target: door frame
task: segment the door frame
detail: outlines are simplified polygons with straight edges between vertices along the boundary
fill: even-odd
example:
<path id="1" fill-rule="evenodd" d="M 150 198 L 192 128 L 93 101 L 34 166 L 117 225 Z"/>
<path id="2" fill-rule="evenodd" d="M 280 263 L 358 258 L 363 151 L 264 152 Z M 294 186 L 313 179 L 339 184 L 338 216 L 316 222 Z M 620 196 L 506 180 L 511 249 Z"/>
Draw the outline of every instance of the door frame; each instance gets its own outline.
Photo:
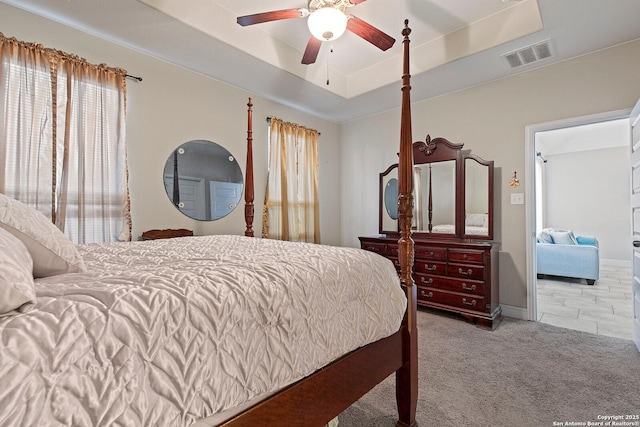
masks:
<path id="1" fill-rule="evenodd" d="M 536 262 L 536 232 L 535 228 L 536 218 L 535 163 L 536 159 L 535 146 L 535 136 L 537 132 L 547 131 L 619 119 L 628 118 L 632 109 L 618 110 L 576 117 L 525 126 L 525 183 L 529 183 L 525 192 L 525 212 L 526 216 L 525 225 L 527 302 L 527 320 L 537 321 L 537 296 L 536 285 L 537 281 Z"/>

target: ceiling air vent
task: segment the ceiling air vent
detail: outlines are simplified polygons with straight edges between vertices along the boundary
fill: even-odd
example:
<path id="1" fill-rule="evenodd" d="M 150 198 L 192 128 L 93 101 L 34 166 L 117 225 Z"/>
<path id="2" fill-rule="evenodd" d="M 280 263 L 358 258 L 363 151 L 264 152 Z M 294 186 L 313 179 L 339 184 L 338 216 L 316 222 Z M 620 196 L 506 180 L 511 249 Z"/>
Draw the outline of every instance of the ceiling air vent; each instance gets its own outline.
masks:
<path id="1" fill-rule="evenodd" d="M 531 45 L 522 48 L 502 55 L 506 60 L 511 68 L 515 68 L 548 58 L 552 56 L 552 52 L 550 40 L 546 40 L 541 42 Z"/>

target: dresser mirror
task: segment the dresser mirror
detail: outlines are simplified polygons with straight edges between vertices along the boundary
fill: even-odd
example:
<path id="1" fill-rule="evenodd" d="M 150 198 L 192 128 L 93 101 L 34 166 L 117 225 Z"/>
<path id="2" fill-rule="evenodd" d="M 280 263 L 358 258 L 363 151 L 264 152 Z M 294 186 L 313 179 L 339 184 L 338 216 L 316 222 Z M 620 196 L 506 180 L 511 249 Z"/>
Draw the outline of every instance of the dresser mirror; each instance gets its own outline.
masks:
<path id="1" fill-rule="evenodd" d="M 398 164 L 393 164 L 385 171 L 380 174 L 380 178 L 379 187 L 380 191 L 379 198 L 380 202 L 379 207 L 379 234 L 390 234 L 398 232 L 398 209 L 397 205 L 398 189 Z"/>
<path id="2" fill-rule="evenodd" d="M 494 170 L 493 165 L 493 161 L 486 161 L 474 155 L 466 155 L 464 158 L 464 205 L 465 209 L 464 238 L 479 239 L 477 238 L 493 239 L 493 176 Z"/>
<path id="3" fill-rule="evenodd" d="M 446 160 L 414 165 L 414 207 L 412 223 L 413 232 L 425 232 L 451 235 L 455 235 L 456 209 L 456 160 Z"/>
<path id="4" fill-rule="evenodd" d="M 493 161 L 486 161 L 474 155 L 462 153 L 463 144 L 455 144 L 443 138 L 431 139 L 428 135 L 425 141 L 418 141 L 413 144 L 414 168 L 414 208 L 412 222 L 413 234 L 419 238 L 440 238 L 493 239 Z M 398 235 L 397 206 L 397 163 L 380 174 L 380 185 L 379 234 Z"/>
<path id="5" fill-rule="evenodd" d="M 244 183 L 241 168 L 233 155 L 226 149 L 220 145 L 206 140 L 192 140 L 180 145 L 169 156 L 165 164 L 163 175 L 164 186 L 170 201 L 180 212 L 193 219 L 204 221 L 220 219 L 233 211 L 242 197 Z"/>

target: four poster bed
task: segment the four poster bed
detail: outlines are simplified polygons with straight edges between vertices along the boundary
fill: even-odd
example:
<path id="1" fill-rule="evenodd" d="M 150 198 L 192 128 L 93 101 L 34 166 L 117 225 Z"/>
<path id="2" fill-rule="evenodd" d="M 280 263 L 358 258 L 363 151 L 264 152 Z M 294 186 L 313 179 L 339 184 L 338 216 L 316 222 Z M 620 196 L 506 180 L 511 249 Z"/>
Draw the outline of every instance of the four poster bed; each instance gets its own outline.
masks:
<path id="1" fill-rule="evenodd" d="M 43 223 L 37 212 L 4 196 L 0 197 L 0 250 L 11 258 L 0 267 L 0 277 L 15 277 L 14 288 L 6 290 L 16 305 L 0 313 L 0 425 L 201 426 L 323 426 L 395 371 L 399 426 L 416 426 L 417 372 L 416 289 L 412 278 L 413 242 L 410 236 L 412 208 L 412 142 L 410 114 L 409 29 L 405 20 L 399 176 L 400 278 L 391 262 L 364 250 L 253 238 L 252 103 L 248 102 L 247 161 L 245 188 L 246 236 L 205 236 L 74 246 L 58 231 Z M 24 277 L 24 265 L 38 277 Z"/>

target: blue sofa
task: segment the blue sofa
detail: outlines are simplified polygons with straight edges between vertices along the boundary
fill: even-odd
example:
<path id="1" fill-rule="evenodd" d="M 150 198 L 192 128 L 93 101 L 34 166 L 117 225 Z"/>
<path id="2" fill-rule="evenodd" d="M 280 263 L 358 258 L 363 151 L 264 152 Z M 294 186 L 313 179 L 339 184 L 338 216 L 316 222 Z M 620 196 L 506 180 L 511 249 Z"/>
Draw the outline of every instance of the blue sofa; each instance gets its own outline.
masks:
<path id="1" fill-rule="evenodd" d="M 536 245 L 537 271 L 538 276 L 547 275 L 585 279 L 588 285 L 593 285 L 599 278 L 599 250 L 597 238 L 590 236 L 574 236 L 571 230 L 545 229 L 538 236 Z"/>

